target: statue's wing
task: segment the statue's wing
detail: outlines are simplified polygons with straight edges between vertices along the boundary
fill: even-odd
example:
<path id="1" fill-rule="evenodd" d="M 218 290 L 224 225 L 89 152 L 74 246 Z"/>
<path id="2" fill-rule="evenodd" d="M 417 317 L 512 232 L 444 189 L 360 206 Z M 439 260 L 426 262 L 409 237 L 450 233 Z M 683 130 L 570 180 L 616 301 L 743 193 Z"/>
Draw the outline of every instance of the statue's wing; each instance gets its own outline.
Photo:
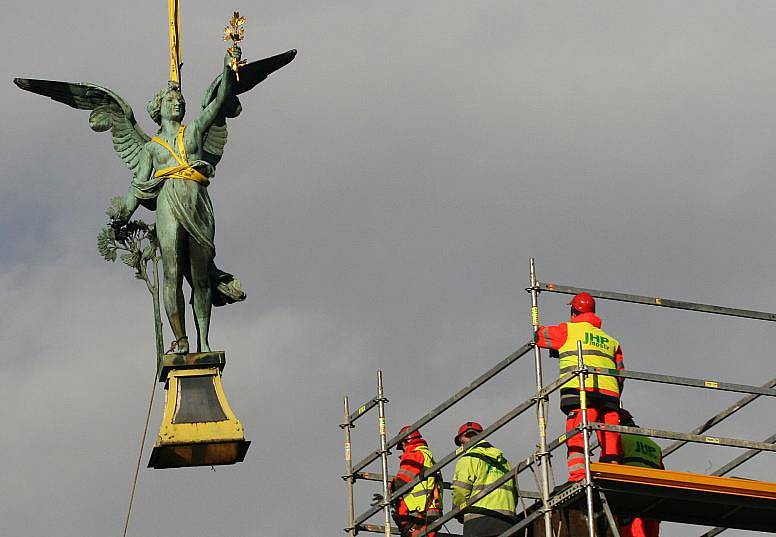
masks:
<path id="1" fill-rule="evenodd" d="M 204 159 L 214 166 L 220 161 L 227 141 L 227 132 L 226 119 L 237 117 L 243 109 L 237 96 L 250 90 L 265 79 L 272 73 L 288 64 L 295 58 L 297 51 L 292 49 L 284 53 L 247 64 L 239 68 L 239 81 L 235 81 L 233 94 L 228 97 L 219 115 L 205 134 L 203 143 Z M 219 74 L 206 90 L 202 105 L 204 109 L 216 97 L 223 74 Z"/>
<path id="2" fill-rule="evenodd" d="M 14 83 L 21 89 L 49 97 L 74 108 L 92 111 L 89 118 L 90 127 L 97 132 L 103 132 L 110 129 L 114 148 L 124 162 L 134 174 L 139 166 L 140 154 L 144 146 L 150 139 L 137 124 L 130 106 L 120 96 L 108 89 L 90 83 L 77 83 L 32 79 L 15 78 Z"/>

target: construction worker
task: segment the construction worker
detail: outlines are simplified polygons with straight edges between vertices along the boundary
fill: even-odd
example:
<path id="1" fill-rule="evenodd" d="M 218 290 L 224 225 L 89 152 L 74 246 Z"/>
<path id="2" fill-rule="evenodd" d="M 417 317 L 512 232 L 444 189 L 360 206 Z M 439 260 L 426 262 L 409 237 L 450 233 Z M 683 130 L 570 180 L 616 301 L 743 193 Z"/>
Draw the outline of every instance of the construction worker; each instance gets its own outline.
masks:
<path id="1" fill-rule="evenodd" d="M 649 437 L 631 434 L 622 434 L 623 453 L 622 464 L 645 468 L 664 469 L 661 447 Z M 636 517 L 631 519 L 620 519 L 620 537 L 659 537 L 659 521 L 657 520 Z M 631 414 L 626 409 L 620 409 L 620 420 L 622 425 L 633 427 L 637 426 Z"/>
<path id="2" fill-rule="evenodd" d="M 536 334 L 536 344 L 540 347 L 551 349 L 551 355 L 560 358 L 560 375 L 574 370 L 578 367 L 577 342 L 582 341 L 583 363 L 589 367 L 601 367 L 620 370 L 624 369 L 622 351 L 618 341 L 601 329 L 602 321 L 595 313 L 595 300 L 589 293 L 581 292 L 570 301 L 570 321 L 556 326 L 540 326 Z M 584 388 L 587 394 L 587 415 L 589 421 L 616 425 L 620 423 L 618 412 L 623 385 L 622 379 L 609 376 L 591 374 L 586 379 Z M 579 393 L 579 376 L 575 377 L 561 387 L 561 410 L 567 415 L 566 430 L 570 431 L 582 423 Z M 567 461 L 570 482 L 584 479 L 583 437 L 578 433 L 567 441 Z M 622 455 L 621 439 L 618 433 L 597 431 L 601 451 L 600 462 L 619 463 Z"/>
<path id="3" fill-rule="evenodd" d="M 442 479 L 440 473 L 435 473 L 414 486 L 409 492 L 393 503 L 394 507 L 394 519 L 403 537 L 413 537 L 425 529 L 427 525 L 441 516 L 442 512 Z M 422 471 L 432 467 L 435 463 L 433 456 L 419 430 L 410 432 L 410 426 L 405 426 L 400 430 L 400 434 L 407 434 L 397 446 L 402 452 L 399 458 L 400 463 L 398 472 L 390 483 L 390 490 L 395 491 L 418 476 Z M 429 532 L 428 537 L 435 537 L 436 532 Z"/>
<path id="4" fill-rule="evenodd" d="M 514 477 L 486 496 L 470 505 L 469 500 L 510 471 L 510 465 L 501 450 L 484 441 L 476 442 L 476 436 L 484 430 L 479 423 L 468 421 L 460 427 L 454 441 L 457 446 L 465 446 L 473 442 L 477 443 L 462 455 L 456 465 L 452 485 L 452 497 L 455 507 L 466 508 L 455 518 L 464 525 L 463 533 L 464 537 L 496 537 L 516 523 L 515 509 L 517 492 Z"/>

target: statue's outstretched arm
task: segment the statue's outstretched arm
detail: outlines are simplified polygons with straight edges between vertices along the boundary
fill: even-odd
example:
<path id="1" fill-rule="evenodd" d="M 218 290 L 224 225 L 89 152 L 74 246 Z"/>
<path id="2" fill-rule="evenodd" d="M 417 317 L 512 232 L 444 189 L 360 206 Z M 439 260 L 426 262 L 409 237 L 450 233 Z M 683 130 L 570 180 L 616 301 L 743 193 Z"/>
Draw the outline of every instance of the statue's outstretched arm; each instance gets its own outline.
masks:
<path id="1" fill-rule="evenodd" d="M 272 73 L 290 63 L 297 54 L 297 50 L 290 50 L 284 53 L 245 64 L 239 70 L 239 80 L 231 80 L 232 74 L 226 71 L 219 73 L 208 87 L 204 94 L 202 108 L 206 108 L 216 99 L 222 88 L 222 80 L 227 80 L 231 86 L 225 94 L 225 102 L 219 108 L 219 112 L 209 128 L 202 131 L 202 139 L 203 159 L 215 167 L 221 160 L 228 137 L 226 123 L 227 118 L 235 118 L 240 114 L 242 109 L 238 96 L 250 90 L 265 79 Z"/>
<path id="2" fill-rule="evenodd" d="M 218 91 L 214 99 L 206 106 L 195 120 L 189 124 L 189 128 L 193 128 L 196 133 L 201 136 L 208 130 L 218 116 L 224 103 L 233 90 L 235 76 L 231 68 L 232 58 L 239 62 L 241 55 L 241 51 L 239 47 L 233 47 L 228 50 L 224 60 L 224 70 L 222 76 L 222 82 L 219 86 Z"/>

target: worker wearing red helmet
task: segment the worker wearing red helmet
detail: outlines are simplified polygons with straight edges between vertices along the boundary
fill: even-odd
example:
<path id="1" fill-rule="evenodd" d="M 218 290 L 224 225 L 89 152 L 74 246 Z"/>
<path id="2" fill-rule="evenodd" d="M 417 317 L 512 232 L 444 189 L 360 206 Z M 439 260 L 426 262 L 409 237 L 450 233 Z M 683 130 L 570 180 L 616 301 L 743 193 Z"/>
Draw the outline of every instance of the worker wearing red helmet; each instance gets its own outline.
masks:
<path id="1" fill-rule="evenodd" d="M 622 434 L 623 453 L 622 464 L 636 467 L 658 469 L 664 469 L 662 457 L 662 451 L 659 445 L 650 438 L 645 436 L 632 434 Z M 622 537 L 659 537 L 659 520 L 637 517 L 620 518 L 619 525 L 619 532 Z M 626 409 L 620 409 L 620 421 L 623 426 L 637 427 L 632 415 Z"/>
<path id="2" fill-rule="evenodd" d="M 452 497 L 454 505 L 464 509 L 457 519 L 464 524 L 463 537 L 497 537 L 516 523 L 515 510 L 517 493 L 514 478 L 509 480 L 484 497 L 474 503 L 470 503 L 471 498 L 478 494 L 489 485 L 496 481 L 512 470 L 502 451 L 485 441 L 477 441 L 476 436 L 484 430 L 478 422 L 468 421 L 460 427 L 454 441 L 457 446 L 465 446 L 466 451 L 457 462 L 452 484 Z"/>
<path id="3" fill-rule="evenodd" d="M 570 321 L 554 326 L 540 326 L 536 334 L 536 344 L 540 347 L 551 349 L 551 354 L 559 358 L 561 375 L 578 368 L 577 342 L 582 341 L 583 362 L 589 367 L 600 367 L 620 370 L 624 369 L 622 350 L 617 340 L 601 329 L 602 322 L 595 312 L 595 300 L 589 293 L 583 292 L 573 297 L 569 304 L 571 308 Z M 588 375 L 585 381 L 588 421 L 616 425 L 620 423 L 618 412 L 624 379 L 602 375 Z M 582 423 L 579 395 L 579 376 L 575 377 L 561 387 L 561 410 L 567 415 L 566 430 L 570 431 Z M 578 434 L 567 441 L 569 481 L 578 481 L 584 479 L 583 437 Z M 600 462 L 619 463 L 622 456 L 621 438 L 618 433 L 597 431 L 601 451 Z"/>
<path id="4" fill-rule="evenodd" d="M 442 496 L 441 491 L 442 481 L 440 473 L 435 473 L 420 482 L 409 492 L 393 503 L 395 508 L 394 518 L 401 533 L 402 537 L 413 537 L 423 531 L 426 526 L 442 515 Z M 435 464 L 433 456 L 419 430 L 411 431 L 409 426 L 404 426 L 399 433 L 406 435 L 397 446 L 401 450 L 399 470 L 390 483 L 390 489 L 394 491 L 415 478 L 423 471 L 431 467 Z M 428 537 L 435 537 L 436 532 L 429 532 Z"/>

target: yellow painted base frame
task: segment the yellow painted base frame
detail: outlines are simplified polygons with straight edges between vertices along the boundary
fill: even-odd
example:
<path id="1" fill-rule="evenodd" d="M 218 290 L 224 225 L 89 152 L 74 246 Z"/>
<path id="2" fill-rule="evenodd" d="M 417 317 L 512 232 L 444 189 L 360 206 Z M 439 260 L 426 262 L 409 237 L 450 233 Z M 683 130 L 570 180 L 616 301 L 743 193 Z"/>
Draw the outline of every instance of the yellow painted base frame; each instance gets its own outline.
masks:
<path id="1" fill-rule="evenodd" d="M 243 427 L 229 405 L 222 387 L 220 370 L 216 367 L 211 368 L 175 370 L 170 371 L 167 380 L 167 393 L 163 418 L 158 438 L 152 453 L 148 466 L 154 468 L 169 468 L 234 464 L 243 461 L 250 442 L 245 440 Z M 197 421 L 177 424 L 175 418 L 181 404 L 181 380 L 190 377 L 205 377 L 211 379 L 218 403 L 225 419 L 214 421 Z"/>

